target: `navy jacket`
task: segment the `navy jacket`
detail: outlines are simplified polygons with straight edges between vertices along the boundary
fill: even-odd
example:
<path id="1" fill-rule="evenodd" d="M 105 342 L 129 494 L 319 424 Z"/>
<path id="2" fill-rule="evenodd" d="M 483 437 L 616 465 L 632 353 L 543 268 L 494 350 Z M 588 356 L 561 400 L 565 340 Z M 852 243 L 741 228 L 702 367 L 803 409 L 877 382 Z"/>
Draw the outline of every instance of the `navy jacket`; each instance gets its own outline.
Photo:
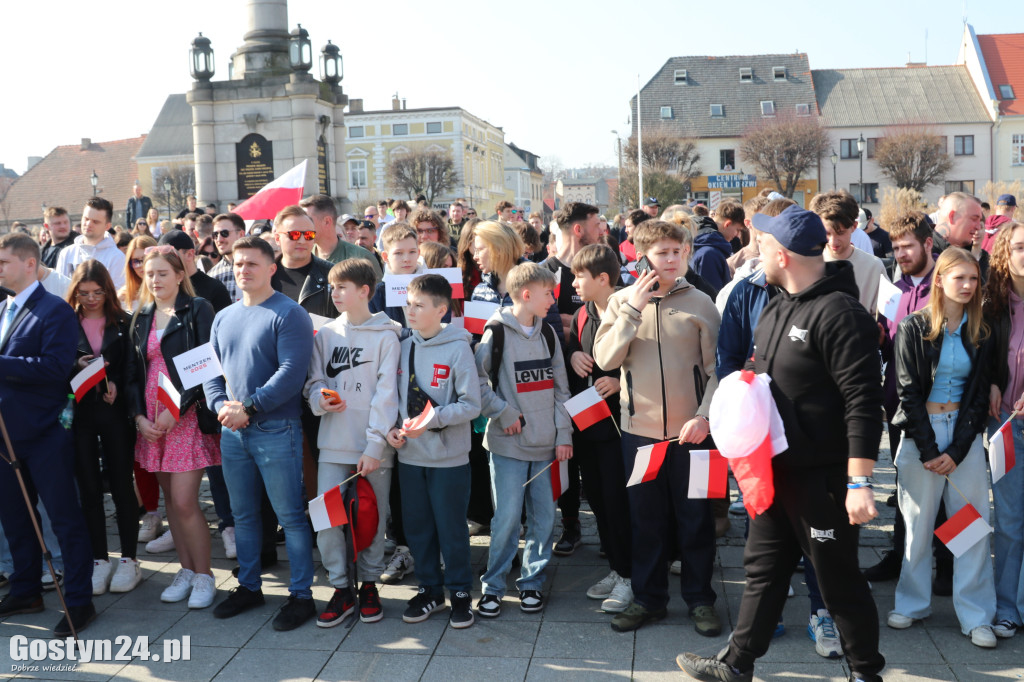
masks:
<path id="1" fill-rule="evenodd" d="M 40 284 L 16 314 L 5 339 L 0 339 L 0 409 L 13 442 L 23 442 L 43 437 L 51 430 L 60 428 L 58 418 L 65 405 L 70 391 L 69 380 L 76 356 L 78 337 L 78 321 L 72 308 L 63 300 L 48 293 Z M 0 303 L 0 321 L 6 313 L 8 303 L 6 299 Z M 15 451 L 22 456 L 30 453 Z"/>
<path id="2" fill-rule="evenodd" d="M 764 307 L 777 291 L 775 287 L 767 284 L 764 270 L 758 270 L 738 282 L 730 293 L 725 307 L 723 311 L 716 354 L 716 375 L 721 379 L 738 370 L 742 370 L 754 351 L 754 332 Z"/>
<path id="3" fill-rule="evenodd" d="M 715 227 L 703 226 L 698 232 L 694 239 L 694 247 L 691 267 L 713 287 L 717 293 L 731 280 L 731 273 L 727 259 L 733 252 L 730 244 Z"/>

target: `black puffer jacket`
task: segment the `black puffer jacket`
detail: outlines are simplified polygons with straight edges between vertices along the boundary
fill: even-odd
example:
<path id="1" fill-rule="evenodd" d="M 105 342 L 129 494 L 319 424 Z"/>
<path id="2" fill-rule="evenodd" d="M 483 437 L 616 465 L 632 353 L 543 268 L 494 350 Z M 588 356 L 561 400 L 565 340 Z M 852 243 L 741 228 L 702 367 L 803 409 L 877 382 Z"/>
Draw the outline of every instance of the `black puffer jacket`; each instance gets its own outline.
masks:
<path id="1" fill-rule="evenodd" d="M 900 322 L 895 341 L 895 363 L 900 403 L 892 422 L 913 439 L 921 454 L 921 459 L 926 462 L 942 455 L 938 448 L 925 405 L 930 395 L 942 345 L 942 335 L 933 342 L 923 339 L 929 330 L 930 322 L 926 311 L 920 311 L 906 317 Z M 953 440 L 945 452 L 959 465 L 968 453 L 974 440 L 985 429 L 990 381 L 990 368 L 989 359 L 992 348 L 992 336 L 988 337 L 979 347 L 973 346 L 964 335 L 963 344 L 971 360 L 971 369 L 960 402 L 960 408 L 954 428 Z"/>

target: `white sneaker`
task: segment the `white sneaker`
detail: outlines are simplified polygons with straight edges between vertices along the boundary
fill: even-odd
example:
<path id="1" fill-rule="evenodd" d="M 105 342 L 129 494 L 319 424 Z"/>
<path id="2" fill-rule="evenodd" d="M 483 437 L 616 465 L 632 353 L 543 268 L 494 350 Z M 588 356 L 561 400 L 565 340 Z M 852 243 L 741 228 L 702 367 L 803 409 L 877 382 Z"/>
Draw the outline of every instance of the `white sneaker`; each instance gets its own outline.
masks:
<path id="1" fill-rule="evenodd" d="M 670 563 L 670 573 L 673 575 L 681 575 L 681 560 L 677 560 Z"/>
<path id="2" fill-rule="evenodd" d="M 633 593 L 631 587 L 631 579 L 619 577 L 609 596 L 602 603 L 602 611 L 609 613 L 621 613 L 633 602 Z"/>
<path id="3" fill-rule="evenodd" d="M 208 574 L 195 574 L 192 584 L 192 590 L 189 598 L 188 605 L 190 609 L 200 609 L 208 607 L 213 603 L 217 591 L 213 576 Z"/>
<path id="4" fill-rule="evenodd" d="M 408 547 L 399 545 L 381 576 L 380 581 L 386 584 L 392 584 L 397 582 L 403 578 L 406 574 L 413 572 L 414 568 L 414 562 Z"/>
<path id="5" fill-rule="evenodd" d="M 827 658 L 838 658 L 843 656 L 843 650 L 832 618 L 827 610 L 820 608 L 816 614 L 810 616 L 807 631 L 811 640 L 815 642 L 816 652 L 821 656 Z"/>
<path id="6" fill-rule="evenodd" d="M 992 628 L 993 633 L 999 638 L 1012 638 L 1016 631 L 1021 628 L 1010 620 L 1004 619 L 994 624 Z"/>
<path id="7" fill-rule="evenodd" d="M 914 619 L 903 615 L 893 611 L 888 614 L 887 623 L 888 627 L 895 629 L 907 629 L 913 624 Z"/>
<path id="8" fill-rule="evenodd" d="M 232 526 L 224 528 L 221 532 L 221 537 L 224 549 L 226 559 L 235 559 L 237 555 L 235 535 L 235 528 Z"/>
<path id="9" fill-rule="evenodd" d="M 168 530 L 155 539 L 147 543 L 145 548 L 147 553 L 154 554 L 166 552 L 174 550 L 175 546 L 174 540 L 170 530 Z"/>
<path id="10" fill-rule="evenodd" d="M 795 591 L 791 584 L 788 589 L 788 591 L 787 598 L 791 598 L 795 596 Z"/>
<path id="11" fill-rule="evenodd" d="M 110 583 L 110 592 L 115 593 L 129 592 L 137 586 L 141 580 L 141 569 L 138 561 L 134 559 L 122 557 L 118 563 Z"/>
<path id="12" fill-rule="evenodd" d="M 159 513 L 149 512 L 143 516 L 137 542 L 148 543 L 156 539 L 161 533 L 163 523 Z"/>
<path id="13" fill-rule="evenodd" d="M 161 593 L 161 601 L 171 603 L 178 602 L 188 597 L 192 589 L 192 585 L 196 574 L 191 569 L 182 568 L 177 573 L 172 583 Z"/>
<path id="14" fill-rule="evenodd" d="M 619 578 L 617 572 L 613 570 L 608 575 L 592 586 L 586 592 L 586 596 L 590 599 L 605 599 L 610 595 Z"/>
<path id="15" fill-rule="evenodd" d="M 996 637 L 990 626 L 980 626 L 971 630 L 970 638 L 973 645 L 983 648 L 996 648 Z"/>
<path id="16" fill-rule="evenodd" d="M 92 581 L 93 595 L 98 596 L 107 592 L 111 579 L 111 575 L 112 567 L 109 560 L 94 560 L 93 564 Z"/>

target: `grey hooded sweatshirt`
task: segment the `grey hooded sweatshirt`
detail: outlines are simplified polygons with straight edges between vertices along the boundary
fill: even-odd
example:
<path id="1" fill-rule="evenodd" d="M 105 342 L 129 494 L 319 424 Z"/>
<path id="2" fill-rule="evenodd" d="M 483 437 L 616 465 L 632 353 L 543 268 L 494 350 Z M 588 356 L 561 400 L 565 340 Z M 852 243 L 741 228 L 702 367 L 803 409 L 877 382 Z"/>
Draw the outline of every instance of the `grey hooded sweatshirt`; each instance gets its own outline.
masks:
<path id="1" fill-rule="evenodd" d="M 398 377 L 399 427 L 403 420 L 420 416 L 408 412 L 409 372 L 409 352 L 415 343 L 414 366 L 415 379 L 419 389 L 429 397 L 435 406 L 433 418 L 425 424 L 427 429 L 418 438 L 408 438 L 396 454 L 401 463 L 424 467 L 449 468 L 468 464 L 471 445 L 471 423 L 480 413 L 480 395 L 476 369 L 470 344 L 471 335 L 462 328 L 445 325 L 437 335 L 425 340 L 417 330 L 401 342 L 401 356 Z"/>
<path id="2" fill-rule="evenodd" d="M 557 342 L 552 356 L 542 333 L 543 320 L 536 318 L 532 333 L 528 337 L 514 315 L 512 307 L 504 307 L 495 312 L 491 319 L 500 321 L 505 327 L 504 347 L 501 366 L 498 370 L 498 387 L 496 392 L 491 389 L 489 381 L 493 340 L 493 333 L 486 329 L 475 353 L 479 376 L 483 415 L 490 418 L 483 444 L 487 450 L 503 456 L 525 461 L 549 461 L 553 459 L 556 445 L 572 445 L 572 424 L 564 404 L 570 397 L 563 355 Z M 503 430 L 516 423 L 521 413 L 526 421 L 520 434 L 508 435 Z"/>

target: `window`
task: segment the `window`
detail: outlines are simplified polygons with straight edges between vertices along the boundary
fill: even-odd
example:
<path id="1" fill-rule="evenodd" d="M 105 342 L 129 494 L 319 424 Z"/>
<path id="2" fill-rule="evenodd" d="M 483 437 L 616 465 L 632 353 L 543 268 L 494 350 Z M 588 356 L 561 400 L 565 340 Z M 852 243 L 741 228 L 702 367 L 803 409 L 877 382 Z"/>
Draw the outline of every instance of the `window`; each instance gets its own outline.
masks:
<path id="1" fill-rule="evenodd" d="M 866 158 L 874 158 L 877 144 L 880 138 L 866 138 Z"/>
<path id="2" fill-rule="evenodd" d="M 720 152 L 720 169 L 730 171 L 734 170 L 735 166 L 735 150 L 731 149 L 722 149 Z"/>
<path id="3" fill-rule="evenodd" d="M 954 136 L 954 156 L 974 156 L 974 135 L 963 135 L 961 136 Z"/>
<path id="4" fill-rule="evenodd" d="M 860 195 L 860 186 L 857 182 L 849 185 L 849 191 L 859 203 L 878 203 L 878 183 L 864 183 L 864 193 L 862 202 Z"/>
<path id="5" fill-rule="evenodd" d="M 810 108 L 809 104 L 804 103 L 800 103 L 795 105 L 796 111 L 796 116 L 810 116 Z"/>
<path id="6" fill-rule="evenodd" d="M 761 101 L 760 104 L 762 116 L 774 116 L 775 112 L 774 101 Z"/>
<path id="7" fill-rule="evenodd" d="M 426 134 L 440 134 L 442 131 L 442 122 L 428 122 L 426 125 Z"/>
<path id="8" fill-rule="evenodd" d="M 367 172 L 366 170 L 367 164 L 365 159 L 353 159 L 349 161 L 349 183 L 351 188 L 358 188 L 367 187 Z"/>
<path id="9" fill-rule="evenodd" d="M 408 124 L 394 124 L 392 127 L 392 132 L 394 136 L 408 135 Z"/>
<path id="10" fill-rule="evenodd" d="M 660 109 L 660 115 L 661 119 L 672 119 L 673 115 L 672 106 L 661 106 Z"/>
<path id="11" fill-rule="evenodd" d="M 859 158 L 857 146 L 858 139 L 854 138 L 840 139 L 840 159 L 855 159 Z"/>
<path id="12" fill-rule="evenodd" d="M 1011 165 L 1017 166 L 1024 165 L 1024 134 L 1015 134 L 1012 136 L 1011 159 Z"/>
<path id="13" fill-rule="evenodd" d="M 750 83 L 753 80 L 752 75 L 752 68 L 747 67 L 739 68 L 740 82 Z"/>
<path id="14" fill-rule="evenodd" d="M 710 115 L 713 117 L 724 117 L 724 104 L 710 104 Z"/>
<path id="15" fill-rule="evenodd" d="M 972 180 L 966 180 L 962 181 L 945 181 L 945 194 L 949 194 L 955 192 L 963 192 L 974 196 L 975 188 L 975 182 Z"/>
<path id="16" fill-rule="evenodd" d="M 675 84 L 683 84 L 687 83 L 688 78 L 688 74 L 686 69 L 678 69 L 674 71 L 674 80 Z"/>
<path id="17" fill-rule="evenodd" d="M 783 66 L 777 66 L 773 68 L 773 79 L 776 81 L 786 81 L 786 68 Z"/>
<path id="18" fill-rule="evenodd" d="M 1015 99 L 1015 95 L 1013 89 L 1011 85 L 1000 85 L 999 87 L 1000 99 Z"/>
<path id="19" fill-rule="evenodd" d="M 348 136 L 351 138 L 360 138 L 364 137 L 364 130 L 363 126 L 350 126 L 348 129 Z"/>

